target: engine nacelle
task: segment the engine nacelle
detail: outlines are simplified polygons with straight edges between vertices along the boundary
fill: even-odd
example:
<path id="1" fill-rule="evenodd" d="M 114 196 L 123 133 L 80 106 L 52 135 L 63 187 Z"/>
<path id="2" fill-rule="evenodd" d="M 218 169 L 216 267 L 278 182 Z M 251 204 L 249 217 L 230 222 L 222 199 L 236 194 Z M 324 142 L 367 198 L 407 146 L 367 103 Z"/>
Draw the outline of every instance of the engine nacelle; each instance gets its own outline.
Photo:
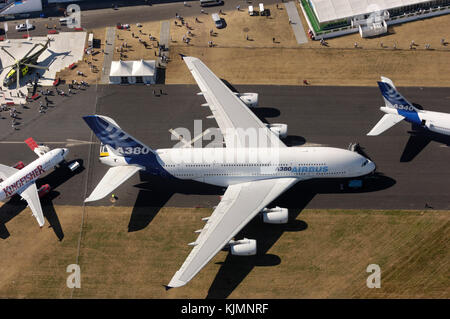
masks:
<path id="1" fill-rule="evenodd" d="M 239 98 L 249 107 L 257 107 L 258 105 L 258 93 L 241 93 L 243 94 L 238 94 Z"/>
<path id="2" fill-rule="evenodd" d="M 288 128 L 287 124 L 284 124 L 277 123 L 273 124 L 269 124 L 267 125 L 270 130 L 276 134 L 281 138 L 285 138 L 286 137 L 288 132 Z"/>
<path id="3" fill-rule="evenodd" d="M 51 188 L 49 184 L 45 184 L 43 185 L 39 188 L 38 193 L 39 198 L 41 198 L 48 194 L 50 192 Z"/>
<path id="4" fill-rule="evenodd" d="M 263 217 L 263 221 L 264 223 L 273 224 L 286 224 L 288 221 L 288 210 L 287 208 L 283 208 L 276 206 L 278 207 L 267 209 L 269 208 L 265 208 L 262 212 Z"/>
<path id="5" fill-rule="evenodd" d="M 25 166 L 23 162 L 21 161 L 17 162 L 16 165 L 15 163 L 13 167 L 19 170 L 23 169 Z"/>
<path id="6" fill-rule="evenodd" d="M 256 254 L 257 249 L 256 246 L 256 241 L 257 240 L 244 238 L 245 239 L 230 242 L 229 247 L 230 245 L 230 251 L 232 255 L 243 256 L 257 255 Z"/>

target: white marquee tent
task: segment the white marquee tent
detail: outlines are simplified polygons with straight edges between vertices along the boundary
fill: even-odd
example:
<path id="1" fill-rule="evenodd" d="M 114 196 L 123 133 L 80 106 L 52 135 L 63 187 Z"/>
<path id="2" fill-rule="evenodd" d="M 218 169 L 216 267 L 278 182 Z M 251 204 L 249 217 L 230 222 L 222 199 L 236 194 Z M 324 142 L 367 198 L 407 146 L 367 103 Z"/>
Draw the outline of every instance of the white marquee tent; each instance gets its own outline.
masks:
<path id="1" fill-rule="evenodd" d="M 112 61 L 110 74 L 109 76 L 111 84 L 133 84 L 137 83 L 154 84 L 156 81 L 156 64 L 154 60 L 125 61 L 119 60 L 121 61 Z"/>
<path id="2" fill-rule="evenodd" d="M 349 18 L 360 15 L 368 14 L 375 11 L 380 11 L 387 10 L 415 5 L 423 3 L 429 3 L 429 0 L 309 0 L 320 23 Z"/>

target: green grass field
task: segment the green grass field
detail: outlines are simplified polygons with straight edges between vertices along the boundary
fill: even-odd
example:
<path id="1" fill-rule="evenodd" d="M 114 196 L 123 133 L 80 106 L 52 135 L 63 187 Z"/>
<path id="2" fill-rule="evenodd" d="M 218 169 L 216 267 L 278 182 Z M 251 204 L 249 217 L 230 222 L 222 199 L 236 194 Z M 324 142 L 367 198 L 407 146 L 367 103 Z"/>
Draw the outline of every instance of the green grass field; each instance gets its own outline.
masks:
<path id="1" fill-rule="evenodd" d="M 190 250 L 187 244 L 197 238 L 193 231 L 203 226 L 201 218 L 211 214 L 211 209 L 199 208 L 162 208 L 149 224 L 140 231 L 128 232 L 132 208 L 119 207 L 87 207 L 84 213 L 83 231 L 80 238 L 81 207 L 55 207 L 64 235 L 63 241 L 58 240 L 52 228 L 39 229 L 27 209 L 6 224 L 10 237 L 0 240 L 0 298 L 203 298 L 207 297 L 254 298 L 450 298 L 449 256 L 450 212 L 438 211 L 389 211 L 305 210 L 287 225 L 267 225 L 257 218 L 248 225 L 243 234 L 250 238 L 258 239 L 258 255 L 253 257 L 229 256 L 227 252 L 221 252 L 186 286 L 166 292 L 163 287 L 180 267 Z M 81 270 L 81 288 L 73 290 L 66 287 L 67 265 L 76 263 L 77 257 Z M 368 264 L 379 264 L 382 272 L 380 289 L 369 289 L 366 285 Z M 144 213 L 139 221 L 145 224 L 149 218 Z"/>

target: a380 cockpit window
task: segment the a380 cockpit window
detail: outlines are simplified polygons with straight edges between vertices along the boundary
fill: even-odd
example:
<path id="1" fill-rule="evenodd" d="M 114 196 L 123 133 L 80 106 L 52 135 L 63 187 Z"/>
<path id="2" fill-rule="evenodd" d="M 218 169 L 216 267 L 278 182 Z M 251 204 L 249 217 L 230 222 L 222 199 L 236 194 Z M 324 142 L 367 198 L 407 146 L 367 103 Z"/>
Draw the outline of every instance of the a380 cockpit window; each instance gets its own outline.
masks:
<path id="1" fill-rule="evenodd" d="M 367 159 L 362 163 L 362 167 L 363 167 L 368 164 L 369 161 Z"/>

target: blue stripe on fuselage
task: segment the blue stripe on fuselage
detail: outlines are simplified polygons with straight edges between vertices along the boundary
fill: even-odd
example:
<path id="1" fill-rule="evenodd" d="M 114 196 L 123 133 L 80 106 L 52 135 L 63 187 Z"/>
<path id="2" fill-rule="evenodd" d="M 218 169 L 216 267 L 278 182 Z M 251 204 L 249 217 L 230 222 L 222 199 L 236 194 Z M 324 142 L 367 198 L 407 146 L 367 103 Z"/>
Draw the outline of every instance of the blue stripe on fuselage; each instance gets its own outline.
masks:
<path id="1" fill-rule="evenodd" d="M 138 165 L 144 167 L 145 167 L 145 172 L 154 175 L 156 175 L 167 176 L 172 175 L 166 171 L 159 163 L 154 153 L 150 153 L 148 154 L 134 155 L 128 156 L 124 156 L 125 161 L 129 164 L 133 165 Z"/>
<path id="2" fill-rule="evenodd" d="M 411 123 L 420 125 L 421 124 L 421 120 L 417 112 L 411 112 L 403 110 L 397 109 L 398 114 L 404 117 L 406 121 Z"/>

